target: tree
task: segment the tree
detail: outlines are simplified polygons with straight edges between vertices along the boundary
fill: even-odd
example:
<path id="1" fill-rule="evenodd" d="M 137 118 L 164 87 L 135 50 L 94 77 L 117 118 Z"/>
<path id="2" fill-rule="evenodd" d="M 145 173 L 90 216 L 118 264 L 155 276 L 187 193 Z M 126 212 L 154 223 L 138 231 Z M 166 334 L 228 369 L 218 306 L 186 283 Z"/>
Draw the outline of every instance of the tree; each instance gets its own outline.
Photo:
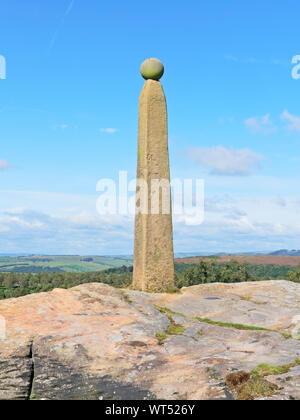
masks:
<path id="1" fill-rule="evenodd" d="M 288 280 L 291 280 L 289 281 L 300 283 L 300 265 L 298 266 L 296 271 L 289 271 L 288 274 Z"/>
<path id="2" fill-rule="evenodd" d="M 213 262 L 200 261 L 196 266 L 187 270 L 184 274 L 184 285 L 186 286 L 190 286 L 200 284 L 210 283 L 215 281 L 215 275 L 214 273 L 215 263 Z"/>

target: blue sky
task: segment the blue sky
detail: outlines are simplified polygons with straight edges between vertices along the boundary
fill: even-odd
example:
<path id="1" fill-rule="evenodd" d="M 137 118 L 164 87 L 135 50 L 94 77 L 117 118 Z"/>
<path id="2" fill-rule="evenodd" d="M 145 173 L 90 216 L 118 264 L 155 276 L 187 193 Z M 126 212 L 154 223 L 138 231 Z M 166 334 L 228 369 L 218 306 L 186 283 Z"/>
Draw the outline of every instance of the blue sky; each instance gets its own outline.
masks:
<path id="1" fill-rule="evenodd" d="M 100 217 L 96 212 L 96 182 L 103 177 L 117 179 L 119 170 L 127 170 L 130 177 L 134 178 L 136 167 L 138 97 L 144 83 L 138 68 L 146 57 L 158 57 L 165 64 L 165 75 L 162 80 L 168 102 L 170 159 L 172 177 L 204 178 L 206 201 L 205 223 L 192 228 L 174 219 L 175 252 L 213 252 L 264 251 L 282 248 L 299 248 L 300 115 L 299 102 L 300 81 L 292 78 L 292 57 L 300 54 L 298 33 L 300 5 L 296 0 L 209 1 L 189 0 L 184 1 L 171 0 L 144 2 L 132 0 L 114 0 L 107 2 L 96 0 L 26 0 L 12 0 L 1 3 L 0 53 L 6 60 L 6 80 L 0 78 L 0 253 L 4 253 L 131 254 L 133 246 L 133 220 L 125 217 Z"/>

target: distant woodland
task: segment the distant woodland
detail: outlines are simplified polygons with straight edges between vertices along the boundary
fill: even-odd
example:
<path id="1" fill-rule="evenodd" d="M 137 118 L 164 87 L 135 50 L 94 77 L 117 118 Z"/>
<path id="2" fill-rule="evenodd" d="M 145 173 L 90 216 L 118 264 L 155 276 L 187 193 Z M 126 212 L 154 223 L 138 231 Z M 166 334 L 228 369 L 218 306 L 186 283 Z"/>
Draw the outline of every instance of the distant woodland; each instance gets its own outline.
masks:
<path id="1" fill-rule="evenodd" d="M 133 268 L 131 267 L 121 266 L 123 267 L 108 269 L 104 271 L 81 273 L 63 272 L 17 273 L 0 273 L 0 299 L 4 299 L 23 296 L 32 293 L 47 292 L 57 288 L 63 288 L 67 289 L 81 284 L 98 282 L 103 283 L 119 288 L 126 288 L 131 285 Z M 213 259 L 210 261 L 201 261 L 197 264 L 175 263 L 175 268 L 176 272 L 175 279 L 176 288 L 179 289 L 183 287 L 214 282 L 231 283 L 255 281 L 274 279 L 285 279 L 296 282 L 300 282 L 300 266 L 296 268 L 288 266 L 272 265 L 264 265 L 246 264 L 233 261 L 225 263 L 217 263 Z"/>

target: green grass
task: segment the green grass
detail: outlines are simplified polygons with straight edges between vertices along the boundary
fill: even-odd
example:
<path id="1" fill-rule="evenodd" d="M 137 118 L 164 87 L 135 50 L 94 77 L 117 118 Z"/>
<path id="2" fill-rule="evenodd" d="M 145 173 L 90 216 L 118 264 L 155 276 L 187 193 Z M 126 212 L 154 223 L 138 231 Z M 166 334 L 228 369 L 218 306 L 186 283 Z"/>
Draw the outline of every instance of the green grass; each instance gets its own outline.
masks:
<path id="1" fill-rule="evenodd" d="M 294 362 L 280 366 L 272 366 L 267 364 L 263 364 L 257 365 L 259 366 L 250 373 L 255 377 L 263 377 L 273 375 L 279 375 L 284 374 L 290 372 L 291 368 L 298 366 L 300 366 L 300 358 L 299 358 L 294 361 Z"/>
<path id="2" fill-rule="evenodd" d="M 160 311 L 161 313 L 181 316 L 190 319 L 196 320 L 200 322 L 205 323 L 212 325 L 229 328 L 234 328 L 240 330 L 261 331 L 272 332 L 281 334 L 284 338 L 288 339 L 293 338 L 292 335 L 281 331 L 266 328 L 255 326 L 244 325 L 244 324 L 231 323 L 216 321 L 207 318 L 195 317 L 189 317 L 179 312 L 175 312 L 170 309 L 165 307 L 161 307 L 157 305 L 154 305 L 156 309 Z"/>
<path id="3" fill-rule="evenodd" d="M 79 273 L 90 272 L 96 272 L 113 268 L 117 268 L 123 266 L 123 265 L 128 266 L 132 265 L 132 259 L 127 257 L 121 258 L 95 256 L 91 256 L 92 261 L 82 261 L 83 258 L 87 258 L 89 257 L 73 256 L 32 256 L 30 257 L 0 257 L 0 272 L 8 273 L 11 272 L 28 273 L 47 272 L 51 272 L 55 271 L 60 272 L 75 272 Z"/>
<path id="4" fill-rule="evenodd" d="M 260 378 L 252 378 L 244 384 L 238 389 L 237 396 L 237 400 L 252 400 L 260 398 L 265 398 L 273 395 L 278 393 L 279 388 L 278 386 Z"/>
<path id="5" fill-rule="evenodd" d="M 197 321 L 205 323 L 222 327 L 233 328 L 240 330 L 261 331 L 272 332 L 281 334 L 284 338 L 289 339 L 287 338 L 292 338 L 292 335 L 276 330 L 261 327 L 255 326 L 251 326 L 242 324 L 232 323 L 228 323 L 224 322 L 216 321 L 210 319 L 197 317 L 193 317 L 193 319 L 197 320 Z"/>
<path id="6" fill-rule="evenodd" d="M 231 390 L 235 392 L 238 400 L 253 400 L 258 398 L 267 397 L 276 394 L 279 390 L 278 386 L 264 379 L 266 377 L 272 375 L 281 375 L 290 372 L 290 369 L 300 365 L 300 357 L 294 361 L 294 362 L 280 366 L 272 366 L 268 364 L 261 364 L 255 369 L 250 372 L 252 373 L 242 372 L 237 372 L 227 375 L 225 379 L 226 384 Z"/>
<path id="7" fill-rule="evenodd" d="M 166 307 L 161 307 L 157 305 L 154 305 L 155 308 L 160 312 L 164 314 L 168 314 L 180 316 L 185 318 L 189 318 L 187 316 L 182 313 L 178 312 L 175 312 L 170 309 Z"/>
<path id="8" fill-rule="evenodd" d="M 179 335 L 183 334 L 186 330 L 186 328 L 179 324 L 175 323 L 175 322 L 172 316 L 172 312 L 169 309 L 155 305 L 154 306 L 157 310 L 169 318 L 170 324 L 166 332 L 162 333 L 159 333 L 155 336 L 159 339 L 159 344 L 162 345 L 164 341 L 168 336 L 169 335 Z M 174 313 L 173 314 L 177 315 L 178 314 Z"/>
<path id="9" fill-rule="evenodd" d="M 162 332 L 156 334 L 156 338 L 158 339 L 158 343 L 159 345 L 163 345 L 164 342 L 167 337 L 167 334 Z"/>
<path id="10" fill-rule="evenodd" d="M 181 335 L 184 331 L 185 333 L 186 328 L 179 324 L 173 323 L 171 323 L 171 324 L 167 330 L 167 334 L 170 335 Z"/>
<path id="11" fill-rule="evenodd" d="M 259 398 L 271 396 L 279 392 L 279 387 L 261 377 L 255 377 L 250 373 L 241 371 L 228 374 L 225 378 L 225 382 L 226 384 L 236 396 L 236 400 L 253 400 Z"/>

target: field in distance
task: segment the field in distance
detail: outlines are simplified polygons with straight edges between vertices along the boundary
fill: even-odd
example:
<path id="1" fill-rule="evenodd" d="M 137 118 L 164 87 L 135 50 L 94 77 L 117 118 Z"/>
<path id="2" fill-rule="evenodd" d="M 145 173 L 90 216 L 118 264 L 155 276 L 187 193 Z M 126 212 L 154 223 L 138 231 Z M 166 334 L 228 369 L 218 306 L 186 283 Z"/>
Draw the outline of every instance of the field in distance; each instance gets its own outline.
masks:
<path id="1" fill-rule="evenodd" d="M 132 266 L 133 262 L 132 256 L 40 256 L 33 255 L 29 256 L 0 256 L 0 272 L 5 273 L 13 272 L 18 273 L 61 272 L 74 272 L 81 273 L 96 272 L 116 268 L 123 266 Z M 199 256 L 187 256 L 183 258 L 175 258 L 177 268 L 181 265 L 181 271 L 186 264 L 196 264 L 200 261 L 214 261 L 217 263 L 225 263 L 231 261 L 248 264 L 254 267 L 273 266 L 280 266 L 282 270 L 285 266 L 287 272 L 289 268 L 295 268 L 299 266 L 300 262 L 300 256 L 276 255 L 215 255 L 207 257 Z"/>
<path id="2" fill-rule="evenodd" d="M 0 256 L 0 272 L 6 273 L 10 272 L 21 273 L 55 272 L 95 272 L 123 266 L 128 266 L 132 265 L 132 257 L 126 257 L 84 256 L 28 256 L 10 257 Z"/>
<path id="3" fill-rule="evenodd" d="M 297 267 L 300 263 L 300 256 L 266 255 L 216 255 L 209 257 L 198 257 L 178 258 L 174 261 L 178 262 L 190 264 L 197 263 L 201 260 L 206 261 L 210 261 L 212 260 L 218 263 L 223 263 L 231 261 L 236 261 L 242 263 L 252 264 L 259 265 L 275 265 Z"/>

